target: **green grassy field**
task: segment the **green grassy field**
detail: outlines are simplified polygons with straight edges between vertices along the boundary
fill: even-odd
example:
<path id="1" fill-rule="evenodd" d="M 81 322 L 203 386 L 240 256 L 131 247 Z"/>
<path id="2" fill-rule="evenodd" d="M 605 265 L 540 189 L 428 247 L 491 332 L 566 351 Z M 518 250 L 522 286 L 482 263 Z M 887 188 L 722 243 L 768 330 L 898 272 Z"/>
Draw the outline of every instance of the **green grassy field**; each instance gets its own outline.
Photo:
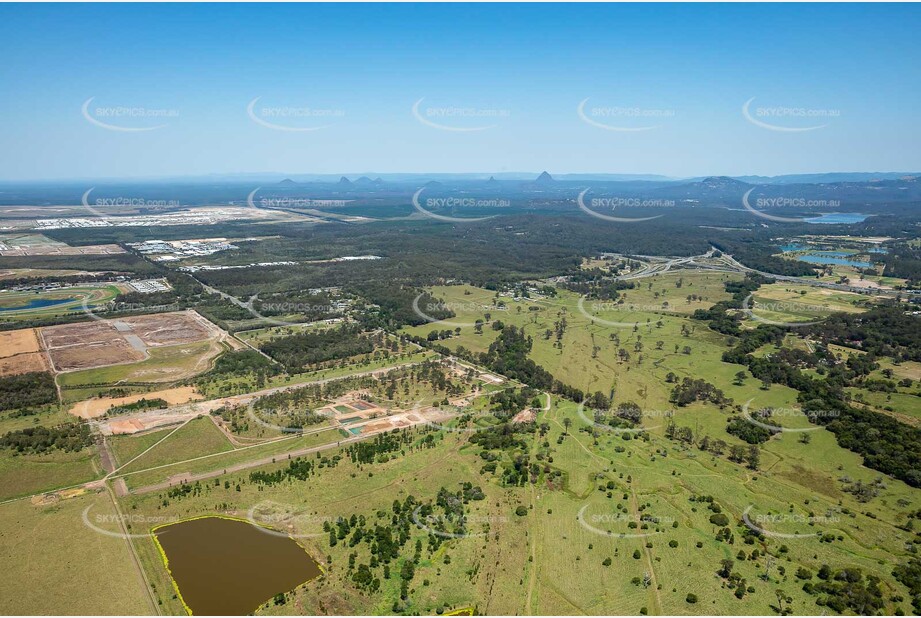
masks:
<path id="1" fill-rule="evenodd" d="M 586 390 L 613 393 L 613 403 L 637 402 L 644 412 L 642 436 L 612 432 L 591 424 L 575 403 L 555 397 L 536 419 L 546 433 L 521 434 L 527 447 L 501 452 L 503 467 L 520 454 L 530 466 L 523 485 L 505 485 L 470 439 L 472 426 L 411 430 L 413 444 L 372 463 L 354 463 L 337 447 L 305 457 L 319 466 L 305 481 L 288 478 L 268 487 L 252 481 L 250 474 L 285 469 L 290 463 L 284 452 L 341 440 L 338 429 L 235 449 L 207 418 L 193 421 L 121 472 L 132 490 L 190 473 L 225 472 L 200 483 L 186 496 L 164 490 L 118 498 L 122 509 L 142 522 L 218 514 L 244 518 L 263 511 L 288 515 L 272 524 L 295 536 L 324 568 L 324 575 L 289 594 L 284 604 L 262 606 L 256 614 L 383 614 L 400 613 L 430 615 L 473 606 L 477 613 L 510 615 L 645 614 L 772 615 L 781 589 L 794 615 L 826 613 L 794 574 L 802 567 L 815 574 L 821 565 L 856 567 L 879 578 L 887 613 L 911 611 L 909 592 L 892 577 L 893 566 L 909 558 L 909 514 L 921 508 L 918 491 L 888 477 L 877 488 L 877 495 L 862 503 L 850 489 L 855 481 L 873 485 L 881 474 L 863 466 L 861 457 L 838 446 L 834 435 L 797 414 L 778 415 L 774 422 L 794 431 L 778 433 L 761 445 L 758 470 L 666 437 L 667 418 L 701 436 L 735 445 L 745 444 L 727 432 L 728 417 L 749 400 L 753 408 L 797 409 L 797 392 L 775 384 L 766 389 L 739 366 L 720 360 L 730 340 L 688 317 L 692 310 L 726 298 L 721 274 L 684 272 L 658 276 L 631 291 L 622 305 L 578 305 L 578 296 L 563 291 L 557 298 L 516 301 L 482 289 L 459 286 L 435 288 L 435 296 L 463 308 L 451 322 L 470 323 L 486 317 L 519 326 L 533 339 L 532 358 L 564 382 Z M 375 594 L 359 590 L 348 565 L 351 552 L 366 562 L 367 546 L 343 540 L 332 546 L 322 524 L 356 515 L 389 530 L 394 500 L 434 501 L 441 487 L 456 492 L 465 480 L 481 488 L 484 496 L 463 505 L 471 519 L 468 537 L 447 539 L 433 553 L 428 550 L 430 533 L 418 525 L 410 528 L 408 541 Z M 146 537 L 134 543 L 164 614 L 183 614 L 155 545 Z M 670 402 L 668 375 L 706 379 L 734 401 L 724 409 L 702 401 L 678 408 Z M 480 335 L 472 325 L 461 325 L 459 336 L 439 342 L 453 349 L 486 350 L 497 334 L 487 320 Z M 112 450 L 123 463 L 167 434 L 167 430 L 141 436 L 112 438 Z M 709 495 L 727 517 L 733 541 L 719 540 L 707 503 L 693 498 Z M 717 574 L 725 558 L 751 589 L 738 598 Z M 416 541 L 421 549 L 406 599 L 400 600 L 400 567 L 412 557 Z M 744 541 L 743 513 L 760 519 L 764 537 L 749 544 Z M 921 364 L 883 364 L 873 377 L 888 369 L 901 378 L 918 375 Z M 236 472 L 226 470 L 237 464 L 277 455 L 277 462 Z M 424 338 L 431 330 L 455 329 L 455 324 L 427 324 L 404 331 Z M 809 341 L 790 335 L 782 345 L 808 349 Z M 425 385 L 409 384 L 406 397 L 425 396 Z M 916 383 L 891 397 L 898 404 L 918 388 Z M 485 411 L 490 401 L 482 396 L 473 407 Z M 25 551 L 18 546 L 7 558 L 13 561 Z M 507 305 L 473 309 L 497 300 Z M 837 355 L 855 352 L 834 346 Z M 345 374 L 369 368 L 346 367 Z M 657 520 L 642 526 L 641 516 Z M 825 302 L 849 303 L 835 296 Z"/>
<path id="2" fill-rule="evenodd" d="M 234 465 L 265 457 L 282 456 L 291 451 L 335 442 L 344 438 L 339 430 L 332 429 L 318 433 L 292 437 L 255 445 L 217 451 L 210 453 L 200 453 L 194 461 L 155 466 L 134 464 L 128 469 L 118 472 L 118 476 L 123 475 L 128 486 L 133 489 L 167 481 L 174 476 L 187 473 L 194 474 L 223 470 Z"/>
<path id="3" fill-rule="evenodd" d="M 6 613 L 33 615 L 69 614 L 74 615 L 149 615 L 154 611 L 147 598 L 139 571 L 134 565 L 125 539 L 100 534 L 84 525 L 82 515 L 88 507 L 90 518 L 114 516 L 114 508 L 108 496 L 100 493 L 90 493 L 45 506 L 33 505 L 27 500 L 0 505 L 0 559 L 7 568 L 4 577 L 0 579 L 0 603 Z"/>
<path id="4" fill-rule="evenodd" d="M 39 493 L 72 486 L 90 481 L 101 477 L 102 470 L 94 447 L 79 452 L 71 453 L 56 451 L 44 455 L 15 454 L 9 449 L 0 449 L 0 500 Z"/>
<path id="5" fill-rule="evenodd" d="M 474 524 L 472 537 L 447 541 L 432 557 L 424 551 L 411 590 L 411 611 L 427 614 L 439 609 L 474 605 L 481 614 L 635 614 L 646 608 L 649 614 L 769 614 L 778 587 L 793 598 L 792 606 L 796 614 L 817 614 L 822 610 L 791 575 L 801 566 L 815 571 L 822 563 L 856 566 L 881 578 L 887 595 L 906 593 L 891 577 L 891 556 L 904 556 L 904 542 L 910 535 L 894 527 L 918 503 L 916 494 L 899 482 L 888 481 L 881 495 L 868 505 L 840 490 L 839 475 L 870 481 L 876 475 L 862 467 L 857 456 L 841 450 L 826 430 L 813 431 L 811 445 L 800 444 L 793 433 L 774 438 L 763 447 L 762 470 L 753 472 L 728 460 L 679 447 L 652 429 L 649 443 L 602 432 L 597 438 L 584 431 L 574 404 L 556 402 L 537 419 L 550 425 L 547 439 L 553 459 L 548 469 L 562 473 L 563 485 L 543 479 L 527 487 L 502 487 L 493 476 L 481 471 L 482 461 L 463 433 L 445 432 L 435 449 L 411 451 L 386 463 L 358 466 L 345 461 L 304 483 L 281 483 L 264 492 L 248 481 L 248 473 L 229 474 L 217 484 L 204 483 L 201 495 L 172 500 L 164 509 L 162 494 L 127 497 L 124 504 L 134 512 L 183 517 L 219 512 L 241 516 L 266 503 L 292 511 L 291 530 L 318 560 L 332 559 L 325 577 L 300 589 L 288 604 L 263 608 L 259 613 L 313 613 L 323 609 L 340 613 L 390 613 L 398 582 L 384 581 L 381 592 L 368 597 L 355 589 L 346 575 L 349 544 L 329 545 L 320 523 L 356 513 L 370 517 L 409 495 L 428 500 L 442 487 L 455 489 L 460 478 L 482 486 L 487 499 L 470 505 L 472 519 L 488 522 L 488 535 L 480 536 L 486 524 Z M 708 522 L 710 511 L 689 499 L 696 495 L 712 495 L 734 522 L 750 507 L 763 514 L 833 513 L 824 528 L 783 521 L 771 524 L 771 531 L 785 533 L 831 532 L 843 538 L 825 544 L 814 536 L 790 539 L 769 538 L 754 547 L 740 542 L 740 525 L 733 546 L 714 539 L 717 528 Z M 755 590 L 740 600 L 715 582 L 720 560 L 759 548 L 763 555 L 756 560 L 736 560 L 735 568 Z M 730 441 L 736 440 L 724 432 L 725 414 L 700 405 L 692 413 L 701 420 L 701 430 Z M 618 534 L 635 532 L 624 523 L 642 512 L 652 514 L 663 522 L 642 539 L 620 538 Z M 165 578 L 152 547 L 138 547 L 154 578 Z M 777 556 L 768 581 L 759 579 L 767 567 L 765 548 Z M 655 583 L 647 588 L 630 582 L 648 573 Z M 696 608 L 684 600 L 691 591 L 700 597 Z M 608 480 L 615 485 L 610 497 L 603 489 Z M 529 508 L 525 516 L 515 515 L 517 505 Z M 568 434 L 563 426 L 566 417 L 574 422 Z M 176 609 L 168 598 L 162 598 L 168 608 Z M 413 532 L 424 541 L 424 530 Z M 270 471 L 286 464 L 264 467 Z"/>
<path id="6" fill-rule="evenodd" d="M 139 362 L 101 367 L 59 374 L 57 378 L 59 384 L 70 389 L 84 385 L 106 385 L 96 388 L 80 389 L 84 395 L 107 389 L 123 381 L 161 383 L 170 382 L 189 377 L 208 370 L 214 358 L 224 349 L 223 344 L 212 341 L 201 341 L 192 343 L 152 348 L 148 350 L 149 358 Z"/>
<path id="7" fill-rule="evenodd" d="M 578 309 L 578 295 L 561 291 L 558 298 L 516 302 L 506 298 L 507 310 L 457 312 L 451 323 L 472 323 L 489 311 L 492 319 L 521 327 L 533 340 L 532 358 L 562 381 L 587 391 L 600 390 L 607 395 L 614 388 L 615 402 L 635 401 L 644 407 L 662 410 L 669 408 L 668 392 L 660 387 L 670 371 L 680 377 L 705 377 L 732 397 L 745 401 L 751 386 L 735 386 L 733 377 L 740 367 L 722 362 L 721 357 L 727 343 L 727 338 L 706 328 L 704 324 L 671 312 L 631 310 L 629 298 L 623 308 L 605 303 L 593 308 L 592 300 L 583 303 L 584 314 Z M 439 342 L 451 349 L 463 348 L 482 353 L 497 336 L 488 324 L 478 335 L 473 326 L 462 326 L 460 336 Z M 433 295 L 463 308 L 471 303 L 490 304 L 494 295 L 485 290 L 456 286 L 433 289 Z M 666 282 L 656 282 L 653 288 L 675 289 L 672 299 L 675 305 L 693 289 L 704 290 L 695 280 L 696 273 L 660 275 Z M 702 296 L 710 298 L 710 303 L 723 299 L 714 288 L 723 284 L 716 275 L 707 274 L 708 286 Z M 435 323 L 404 329 L 409 333 L 424 337 L 431 331 L 454 327 Z M 768 393 L 757 393 L 767 406 L 779 393 L 791 391 L 773 386 Z M 555 335 L 556 327 L 564 318 L 567 324 L 559 344 Z M 629 354 L 629 360 L 622 360 L 617 351 L 622 348 Z M 682 288 L 675 287 L 679 278 L 683 279 Z M 603 321 L 592 321 L 586 313 Z M 614 327 L 604 322 L 618 323 Z"/>
<path id="8" fill-rule="evenodd" d="M 155 432 L 161 439 L 170 434 L 153 448 L 119 471 L 119 473 L 126 473 L 169 464 L 209 454 L 231 451 L 234 447 L 209 418 L 195 418 L 173 432 Z M 125 437 L 122 441 L 122 451 L 127 447 L 139 454 L 144 450 L 135 443 L 130 442 L 131 438 Z M 149 447 L 158 442 L 146 434 L 133 439 Z M 118 457 L 124 463 L 130 460 Z"/>
<path id="9" fill-rule="evenodd" d="M 137 434 L 117 435 L 109 437 L 107 439 L 110 449 L 116 460 L 117 465 L 121 466 L 126 464 L 164 438 L 172 431 L 172 428 L 164 429 Z"/>
<path id="10" fill-rule="evenodd" d="M 749 306 L 756 317 L 781 323 L 814 321 L 824 318 L 835 312 L 855 313 L 863 311 L 874 302 L 867 297 L 859 294 L 819 288 L 804 285 L 799 286 L 784 282 L 777 282 L 772 284 L 764 285 L 755 292 Z M 758 320 L 749 317 L 748 322 L 752 325 L 756 325 Z"/>

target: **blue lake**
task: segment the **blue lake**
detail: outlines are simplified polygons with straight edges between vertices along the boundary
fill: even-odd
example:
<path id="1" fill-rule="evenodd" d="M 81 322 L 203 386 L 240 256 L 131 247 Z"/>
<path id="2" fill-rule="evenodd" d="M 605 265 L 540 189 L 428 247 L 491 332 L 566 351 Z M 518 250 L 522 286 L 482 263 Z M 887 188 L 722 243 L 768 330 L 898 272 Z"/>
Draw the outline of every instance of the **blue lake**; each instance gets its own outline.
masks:
<path id="1" fill-rule="evenodd" d="M 809 223 L 820 224 L 850 224 L 862 222 L 867 219 L 870 215 L 855 213 L 828 213 L 820 216 L 807 219 L 805 221 Z"/>
<path id="2" fill-rule="evenodd" d="M 826 255 L 803 255 L 796 258 L 799 261 L 815 264 L 824 265 L 846 265 L 861 268 L 869 268 L 873 265 L 868 262 L 845 259 L 846 258 Z"/>
<path id="3" fill-rule="evenodd" d="M 73 298 L 65 298 L 63 299 L 34 299 L 29 301 L 28 303 L 11 307 L 0 307 L 0 312 L 7 312 L 37 309 L 69 303 L 79 299 Z"/>

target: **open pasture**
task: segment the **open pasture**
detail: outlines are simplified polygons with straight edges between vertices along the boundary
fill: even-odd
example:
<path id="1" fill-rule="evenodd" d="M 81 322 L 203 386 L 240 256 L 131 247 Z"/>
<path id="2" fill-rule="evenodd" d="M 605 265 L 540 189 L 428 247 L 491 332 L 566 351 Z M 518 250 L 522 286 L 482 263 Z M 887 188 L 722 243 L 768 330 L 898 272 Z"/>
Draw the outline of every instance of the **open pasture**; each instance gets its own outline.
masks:
<path id="1" fill-rule="evenodd" d="M 0 505 L 0 561 L 8 567 L 0 583 L 0 601 L 5 613 L 13 615 L 149 615 L 155 613 L 155 609 L 148 599 L 141 573 L 132 560 L 130 550 L 125 539 L 100 533 L 85 525 L 82 514 L 88 509 L 88 521 L 115 520 L 118 514 L 106 493 L 88 492 L 46 504 L 34 504 L 28 499 Z"/>

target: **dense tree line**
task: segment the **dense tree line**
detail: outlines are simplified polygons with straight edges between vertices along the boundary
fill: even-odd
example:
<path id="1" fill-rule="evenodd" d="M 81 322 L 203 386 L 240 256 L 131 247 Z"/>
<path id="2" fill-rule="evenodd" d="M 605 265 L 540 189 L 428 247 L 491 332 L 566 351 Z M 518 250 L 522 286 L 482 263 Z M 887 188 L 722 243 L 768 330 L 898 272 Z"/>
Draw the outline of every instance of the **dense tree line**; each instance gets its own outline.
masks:
<path id="1" fill-rule="evenodd" d="M 371 353 L 375 347 L 373 339 L 364 334 L 358 325 L 344 325 L 338 328 L 318 331 L 308 331 L 273 339 L 260 345 L 261 350 L 284 365 L 290 372 L 300 372 L 315 364 L 327 361 L 347 358 L 358 355 Z"/>
<path id="2" fill-rule="evenodd" d="M 80 451 L 93 443 L 93 437 L 86 423 L 71 423 L 49 428 L 44 426 L 30 427 L 6 433 L 0 440 L 0 447 L 10 449 L 22 454 L 44 454 L 56 450 L 61 450 L 67 452 Z"/>
<path id="3" fill-rule="evenodd" d="M 809 327 L 808 333 L 826 342 L 857 348 L 872 353 L 877 356 L 887 356 L 897 360 L 908 360 L 921 361 L 921 318 L 907 313 L 903 305 L 895 304 L 887 304 L 874 307 L 863 313 L 836 313 L 819 323 Z"/>
<path id="4" fill-rule="evenodd" d="M 577 388 L 567 385 L 556 379 L 545 369 L 528 357 L 533 344 L 532 338 L 526 335 L 525 331 L 512 325 L 504 325 L 499 335 L 490 345 L 487 351 L 475 358 L 470 355 L 470 359 L 489 367 L 499 373 L 524 383 L 533 388 L 554 393 L 576 402 L 590 401 L 593 408 L 606 409 L 611 406 L 609 398 L 602 393 L 587 394 Z M 464 353 L 460 349 L 456 352 L 459 357 Z M 447 348 L 442 348 L 450 354 Z"/>
<path id="5" fill-rule="evenodd" d="M 57 402 L 57 392 L 53 376 L 47 372 L 30 372 L 22 374 L 0 377 L 0 410 L 22 409 L 34 407 Z"/>
<path id="6" fill-rule="evenodd" d="M 168 407 L 168 402 L 161 398 L 142 398 L 135 402 L 119 405 L 112 405 L 106 412 L 107 415 L 114 415 L 153 409 L 164 409 Z"/>
<path id="7" fill-rule="evenodd" d="M 921 283 L 921 249 L 907 242 L 896 242 L 887 244 L 888 253 L 882 254 L 874 254 L 874 258 L 881 260 L 884 264 L 883 276 L 908 279 L 908 287 L 917 288 Z"/>

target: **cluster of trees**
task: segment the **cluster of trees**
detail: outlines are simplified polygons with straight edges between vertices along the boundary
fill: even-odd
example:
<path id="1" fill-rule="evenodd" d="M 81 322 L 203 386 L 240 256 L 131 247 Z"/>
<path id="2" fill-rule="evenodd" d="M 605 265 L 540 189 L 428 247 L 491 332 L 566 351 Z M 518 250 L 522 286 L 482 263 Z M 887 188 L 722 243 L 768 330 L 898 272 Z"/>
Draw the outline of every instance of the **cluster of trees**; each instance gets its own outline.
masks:
<path id="1" fill-rule="evenodd" d="M 373 518 L 354 514 L 349 517 L 339 517 L 334 522 L 326 521 L 323 525 L 330 547 L 347 546 L 349 550 L 346 577 L 359 589 L 371 593 L 380 591 L 384 580 L 399 579 L 399 599 L 393 600 L 392 613 L 400 613 L 410 594 L 410 586 L 424 553 L 431 559 L 451 534 L 463 534 L 466 529 L 465 504 L 472 500 L 482 500 L 485 496 L 479 488 L 466 482 L 460 491 L 451 492 L 441 487 L 434 502 L 421 502 L 411 495 L 402 500 L 394 500 L 389 511 L 379 510 Z M 446 534 L 428 533 L 425 547 L 421 538 L 416 539 L 411 552 L 407 551 L 414 530 L 423 527 Z M 446 556 L 440 559 L 446 564 L 450 562 L 450 557 Z"/>
<path id="2" fill-rule="evenodd" d="M 833 569 L 824 563 L 817 573 L 818 581 L 812 581 L 811 573 L 802 587 L 805 592 L 819 596 L 816 602 L 819 606 L 828 607 L 841 615 L 849 611 L 859 615 L 881 615 L 885 607 L 883 593 L 880 587 L 880 579 L 874 575 L 868 575 L 865 579 L 859 567 L 848 567 L 841 569 Z"/>
<path id="3" fill-rule="evenodd" d="M 761 444 L 770 439 L 775 432 L 755 424 L 742 417 L 735 416 L 729 419 L 726 429 L 727 433 L 735 436 L 750 444 Z M 764 419 L 769 418 L 769 410 L 766 409 L 755 414 L 759 419 L 760 422 L 767 424 Z"/>
<path id="4" fill-rule="evenodd" d="M 528 407 L 538 408 L 542 405 L 539 399 L 540 392 L 529 387 L 525 387 L 520 389 L 509 389 L 497 392 L 491 399 L 492 410 L 498 413 L 497 416 L 504 419 L 513 416 Z"/>
<path id="5" fill-rule="evenodd" d="M 722 390 L 717 388 L 712 384 L 702 379 L 694 379 L 686 377 L 675 386 L 670 396 L 670 401 L 679 406 L 685 406 L 697 401 L 707 401 L 716 405 L 722 408 L 732 403 L 731 399 L 726 397 Z"/>
<path id="6" fill-rule="evenodd" d="M 747 446 L 739 444 L 730 445 L 720 439 L 711 439 L 708 435 L 696 436 L 691 428 L 679 426 L 670 418 L 666 424 L 665 433 L 666 437 L 688 446 L 696 445 L 700 450 L 719 456 L 726 454 L 729 460 L 738 463 L 746 463 L 750 469 L 757 470 L 760 464 L 760 450 L 757 444 L 751 444 Z"/>
<path id="7" fill-rule="evenodd" d="M 88 426 L 84 423 L 71 423 L 52 427 L 39 426 L 26 428 L 9 432 L 0 438 L 0 447 L 14 450 L 18 453 L 27 454 L 43 454 L 58 450 L 69 452 L 80 451 L 93 443 L 93 438 Z"/>
<path id="8" fill-rule="evenodd" d="M 314 462 L 308 459 L 298 457 L 288 463 L 286 468 L 279 469 L 273 472 L 259 471 L 250 473 L 250 482 L 270 486 L 275 485 L 290 479 L 301 481 L 307 480 L 311 475 L 316 473 Z"/>
<path id="9" fill-rule="evenodd" d="M 733 295 L 731 299 L 716 303 L 708 309 L 699 309 L 695 311 L 692 318 L 709 322 L 709 327 L 714 330 L 723 334 L 737 336 L 741 334 L 741 321 L 745 316 L 737 311 L 728 311 L 742 309 L 745 299 L 762 285 L 773 281 L 760 275 L 750 274 L 742 281 L 729 281 L 724 283 L 725 290 Z"/>
<path id="10" fill-rule="evenodd" d="M 253 373 L 258 373 L 268 377 L 279 373 L 283 370 L 255 350 L 246 349 L 225 353 L 218 357 L 208 375 L 210 377 L 226 377 L 241 376 Z"/>
<path id="11" fill-rule="evenodd" d="M 483 468 L 482 472 L 496 472 L 501 463 L 501 482 L 507 486 L 524 486 L 529 479 L 530 467 L 530 456 L 529 458 L 531 435 L 536 431 L 535 423 L 513 423 L 507 422 L 489 429 L 476 432 L 469 438 L 470 442 L 481 447 L 480 456 L 486 463 Z"/>
<path id="12" fill-rule="evenodd" d="M 47 372 L 31 372 L 22 374 L 0 377 L 0 411 L 26 409 L 57 402 L 57 393 L 53 376 Z"/>
<path id="13" fill-rule="evenodd" d="M 163 409 L 168 407 L 168 402 L 161 398 L 143 398 L 135 402 L 126 404 L 112 406 L 107 410 L 106 414 L 113 415 L 139 411 L 153 409 Z"/>
<path id="14" fill-rule="evenodd" d="M 287 336 L 273 339 L 261 345 L 260 349 L 274 359 L 282 363 L 289 371 L 300 372 L 311 366 L 322 362 L 347 358 L 372 352 L 375 346 L 372 338 L 362 333 L 360 325 L 347 325 L 327 330 L 303 332 Z"/>

